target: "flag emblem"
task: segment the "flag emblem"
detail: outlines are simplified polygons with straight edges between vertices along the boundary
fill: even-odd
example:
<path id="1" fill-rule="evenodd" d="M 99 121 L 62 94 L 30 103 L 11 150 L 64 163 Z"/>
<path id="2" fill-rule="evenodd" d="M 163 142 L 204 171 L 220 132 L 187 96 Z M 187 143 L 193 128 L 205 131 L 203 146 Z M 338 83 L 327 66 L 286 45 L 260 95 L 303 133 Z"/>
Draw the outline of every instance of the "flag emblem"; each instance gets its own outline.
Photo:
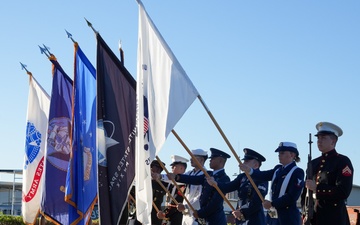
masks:
<path id="1" fill-rule="evenodd" d="M 34 124 L 30 122 L 27 123 L 26 136 L 26 154 L 27 160 L 26 160 L 24 169 L 26 169 L 28 164 L 32 163 L 37 156 L 40 150 L 41 138 L 41 134 L 36 128 Z"/>
<path id="2" fill-rule="evenodd" d="M 48 136 L 48 159 L 55 165 L 60 168 L 64 171 L 67 171 L 68 163 L 70 156 L 70 135 L 69 137 L 71 126 L 71 122 L 69 118 L 63 117 L 53 118 L 49 123 Z"/>
<path id="3" fill-rule="evenodd" d="M 113 135 L 115 130 L 115 126 L 113 122 L 109 121 L 98 120 L 97 125 L 97 130 L 99 142 L 98 151 L 98 164 L 104 167 L 107 167 L 107 159 L 106 155 L 107 149 L 114 145 L 119 144 L 119 142 L 118 142 L 112 138 Z M 112 128 L 112 132 L 111 130 L 110 135 L 109 137 L 107 132 L 104 126 L 104 124 L 108 124 L 107 128 L 108 127 Z"/>

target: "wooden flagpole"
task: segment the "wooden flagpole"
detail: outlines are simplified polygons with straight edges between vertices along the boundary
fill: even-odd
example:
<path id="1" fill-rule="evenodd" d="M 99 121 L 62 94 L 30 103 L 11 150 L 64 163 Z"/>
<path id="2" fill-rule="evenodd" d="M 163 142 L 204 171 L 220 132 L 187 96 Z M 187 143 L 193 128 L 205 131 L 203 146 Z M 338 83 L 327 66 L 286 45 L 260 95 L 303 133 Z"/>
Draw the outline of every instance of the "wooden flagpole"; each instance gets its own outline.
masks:
<path id="1" fill-rule="evenodd" d="M 205 109 L 216 127 L 225 141 L 235 157 L 235 158 L 241 166 L 242 164 L 242 163 L 231 144 L 224 133 L 219 125 L 212 114 L 208 108 L 200 95 L 198 95 L 198 98 Z M 258 195 L 261 201 L 264 202 L 265 200 L 248 172 L 244 171 L 247 177 L 254 189 Z"/>
<path id="2" fill-rule="evenodd" d="M 174 197 L 169 191 L 161 182 L 160 180 L 156 179 L 157 183 L 161 186 L 168 196 L 173 200 L 175 204 L 180 204 L 178 202 Z"/>
<path id="3" fill-rule="evenodd" d="M 210 176 L 197 159 L 194 155 L 189 149 L 179 136 L 175 131 L 176 130 L 172 130 L 172 132 L 174 135 L 183 146 L 188 153 L 191 157 L 193 160 L 202 171 L 206 177 L 210 178 Z M 235 209 L 230 202 L 225 196 L 222 191 L 221 191 L 217 185 L 212 186 L 214 187 L 225 201 L 228 204 L 232 211 L 235 211 Z"/>
<path id="4" fill-rule="evenodd" d="M 129 193 L 129 197 L 131 201 L 135 204 L 136 204 L 136 201 L 134 197 L 130 194 Z M 155 208 L 156 212 L 157 212 L 161 211 L 159 209 L 153 201 L 152 203 L 153 207 Z"/>
<path id="5" fill-rule="evenodd" d="M 192 205 L 186 197 L 181 189 L 178 185 L 176 181 L 172 178 L 171 179 L 171 180 L 177 189 L 182 195 L 184 199 L 187 203 L 191 210 L 194 212 L 195 210 Z M 165 170 L 166 174 L 169 174 L 170 173 L 163 164 L 161 160 L 160 160 L 158 156 L 156 156 L 156 158 L 162 168 Z M 175 199 L 174 203 L 178 204 Z M 161 183 L 160 180 L 159 182 Z"/>

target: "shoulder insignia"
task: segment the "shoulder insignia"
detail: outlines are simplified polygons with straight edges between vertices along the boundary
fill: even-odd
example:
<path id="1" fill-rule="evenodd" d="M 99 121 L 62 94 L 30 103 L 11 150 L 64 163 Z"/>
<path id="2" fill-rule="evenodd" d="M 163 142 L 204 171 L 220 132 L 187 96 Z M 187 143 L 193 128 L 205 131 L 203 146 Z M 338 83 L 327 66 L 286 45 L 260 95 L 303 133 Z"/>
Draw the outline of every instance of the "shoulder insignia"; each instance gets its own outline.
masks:
<path id="1" fill-rule="evenodd" d="M 352 175 L 352 171 L 349 167 L 348 164 L 342 171 L 342 175 L 345 176 L 351 176 Z"/>
<path id="2" fill-rule="evenodd" d="M 301 179 L 297 179 L 298 181 L 297 186 L 301 186 L 302 180 Z"/>

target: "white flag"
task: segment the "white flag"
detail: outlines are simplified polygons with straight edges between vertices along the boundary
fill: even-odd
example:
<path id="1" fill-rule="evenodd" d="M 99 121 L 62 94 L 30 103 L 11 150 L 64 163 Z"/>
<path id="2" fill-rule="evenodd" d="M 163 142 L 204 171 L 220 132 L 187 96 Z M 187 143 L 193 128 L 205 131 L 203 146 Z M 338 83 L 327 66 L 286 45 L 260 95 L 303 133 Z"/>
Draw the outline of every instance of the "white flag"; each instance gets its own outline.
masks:
<path id="1" fill-rule="evenodd" d="M 144 224 L 151 224 L 152 194 L 150 164 L 160 150 L 170 132 L 199 94 L 182 67 L 147 14 L 141 1 L 138 0 L 139 10 L 138 52 L 137 67 L 137 99 L 138 103 L 137 112 L 137 125 L 138 129 L 136 145 L 136 165 L 135 174 L 137 219 Z"/>
<path id="2" fill-rule="evenodd" d="M 23 173 L 23 185 L 22 190 L 23 194 L 22 203 L 22 209 L 23 219 L 25 223 L 33 224 L 37 217 L 39 211 L 41 198 L 41 186 L 44 168 L 44 156 L 45 152 L 48 123 L 48 117 L 50 104 L 50 100 L 49 96 L 46 92 L 37 82 L 34 77 L 30 76 L 28 99 L 27 118 L 24 164 Z"/>

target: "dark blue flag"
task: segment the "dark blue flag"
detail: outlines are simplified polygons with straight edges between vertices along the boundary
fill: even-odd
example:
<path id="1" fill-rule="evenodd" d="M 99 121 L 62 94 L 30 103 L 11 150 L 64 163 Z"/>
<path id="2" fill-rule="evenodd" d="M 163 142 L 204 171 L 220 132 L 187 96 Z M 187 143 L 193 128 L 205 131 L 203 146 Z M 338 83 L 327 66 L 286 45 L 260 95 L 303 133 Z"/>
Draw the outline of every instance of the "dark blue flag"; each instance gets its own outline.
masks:
<path id="1" fill-rule="evenodd" d="M 78 224 L 86 225 L 90 221 L 92 211 L 97 200 L 97 186 L 96 135 L 96 73 L 95 69 L 79 47 L 75 42 L 74 77 L 74 89 L 72 131 L 72 152 L 71 152 L 66 184 L 66 201 L 72 206 L 69 210 L 69 224 L 73 225 Z"/>
<path id="2" fill-rule="evenodd" d="M 99 198 L 100 220 L 101 224 L 114 225 L 118 224 L 123 210 L 125 208 L 130 188 L 135 176 L 135 149 L 136 115 L 136 83 L 134 79 L 103 40 L 99 34 L 97 34 L 97 68 L 98 120 L 99 154 L 98 179 L 99 179 Z"/>
<path id="3" fill-rule="evenodd" d="M 43 191 L 41 205 L 41 213 L 49 220 L 56 224 L 68 224 L 69 218 L 69 204 L 65 202 L 65 189 L 66 177 L 71 149 L 70 137 L 71 127 L 71 117 L 72 85 L 72 81 L 63 70 L 53 55 L 49 58 L 52 63 L 53 80 L 49 116 L 48 130 L 47 149 L 45 157 L 45 176 L 43 186 Z"/>

